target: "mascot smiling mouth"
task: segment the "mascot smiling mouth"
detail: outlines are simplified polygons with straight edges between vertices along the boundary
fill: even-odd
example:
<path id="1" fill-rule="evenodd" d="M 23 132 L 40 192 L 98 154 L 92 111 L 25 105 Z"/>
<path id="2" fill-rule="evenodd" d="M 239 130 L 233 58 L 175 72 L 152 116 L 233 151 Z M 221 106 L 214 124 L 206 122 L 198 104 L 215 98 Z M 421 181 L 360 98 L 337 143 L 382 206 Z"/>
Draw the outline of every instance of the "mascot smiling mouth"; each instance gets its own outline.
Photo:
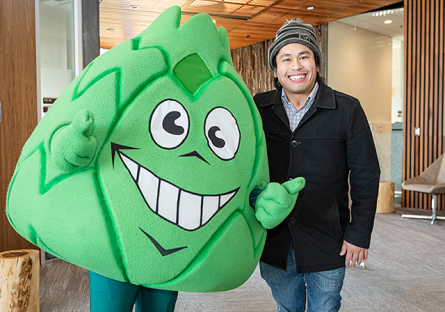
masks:
<path id="1" fill-rule="evenodd" d="M 148 207 L 155 213 L 164 219 L 181 228 L 189 231 L 193 231 L 200 228 L 210 221 L 216 214 L 220 210 L 234 197 L 239 188 L 226 193 L 214 195 L 197 194 L 183 189 L 167 181 L 160 178 L 147 169 L 118 150 L 118 155 L 131 175 L 136 184 Z"/>

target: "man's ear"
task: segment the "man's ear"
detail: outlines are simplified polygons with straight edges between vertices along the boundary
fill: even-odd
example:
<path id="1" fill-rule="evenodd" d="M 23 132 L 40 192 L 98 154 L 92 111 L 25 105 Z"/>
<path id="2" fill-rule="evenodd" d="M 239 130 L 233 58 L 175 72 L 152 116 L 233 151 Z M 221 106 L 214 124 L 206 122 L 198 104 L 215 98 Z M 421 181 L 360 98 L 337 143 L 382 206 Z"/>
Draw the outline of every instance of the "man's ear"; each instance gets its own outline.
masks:
<path id="1" fill-rule="evenodd" d="M 274 67 L 273 72 L 275 78 L 277 78 L 277 72 L 276 67 Z"/>

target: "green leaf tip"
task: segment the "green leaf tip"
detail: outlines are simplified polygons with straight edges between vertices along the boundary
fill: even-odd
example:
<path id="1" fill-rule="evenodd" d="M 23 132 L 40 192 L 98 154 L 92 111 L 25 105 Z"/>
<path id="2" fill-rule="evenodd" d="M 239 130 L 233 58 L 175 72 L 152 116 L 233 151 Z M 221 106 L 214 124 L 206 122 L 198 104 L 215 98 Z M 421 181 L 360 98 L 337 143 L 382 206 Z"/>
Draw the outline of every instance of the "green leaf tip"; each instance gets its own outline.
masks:
<path id="1" fill-rule="evenodd" d="M 218 74 L 218 62 L 222 59 L 232 64 L 227 32 L 223 28 L 217 29 L 213 20 L 208 14 L 202 13 L 195 15 L 187 20 L 182 26 L 180 26 L 181 16 L 181 9 L 177 6 L 173 6 L 165 11 L 145 30 L 137 36 L 139 42 L 138 49 L 145 49 L 155 47 L 163 51 L 167 56 L 169 65 L 173 68 L 182 60 L 189 55 L 198 54 L 214 77 Z M 189 16 L 185 15 L 183 20 Z"/>

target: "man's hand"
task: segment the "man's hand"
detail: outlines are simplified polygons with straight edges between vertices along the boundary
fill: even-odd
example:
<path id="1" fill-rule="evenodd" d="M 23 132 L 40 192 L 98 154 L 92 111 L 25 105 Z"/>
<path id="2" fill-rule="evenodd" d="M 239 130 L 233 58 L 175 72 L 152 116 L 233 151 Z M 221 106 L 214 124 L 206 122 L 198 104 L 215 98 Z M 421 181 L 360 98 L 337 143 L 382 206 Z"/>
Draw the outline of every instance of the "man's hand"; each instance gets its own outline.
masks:
<path id="1" fill-rule="evenodd" d="M 345 265 L 345 266 L 349 266 L 351 263 L 352 267 L 355 267 L 356 265 L 360 265 L 362 261 L 366 261 L 368 256 L 368 249 L 362 248 L 351 244 L 345 241 L 344 240 L 343 245 L 340 253 L 340 257 L 346 254 Z"/>

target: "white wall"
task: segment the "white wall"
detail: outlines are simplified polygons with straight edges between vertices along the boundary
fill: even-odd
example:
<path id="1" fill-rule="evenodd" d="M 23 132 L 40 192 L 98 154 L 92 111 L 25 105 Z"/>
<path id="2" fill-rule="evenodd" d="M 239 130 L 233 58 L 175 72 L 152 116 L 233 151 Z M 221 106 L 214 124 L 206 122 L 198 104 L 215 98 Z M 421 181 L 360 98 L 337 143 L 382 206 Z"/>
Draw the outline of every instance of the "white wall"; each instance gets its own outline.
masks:
<path id="1" fill-rule="evenodd" d="M 40 43 L 41 47 L 40 54 L 41 67 L 51 68 L 68 69 L 68 59 L 67 42 L 70 38 L 67 37 L 67 13 L 61 5 L 51 6 L 43 2 L 40 7 Z"/>
<path id="2" fill-rule="evenodd" d="M 364 109 L 370 123 L 391 121 L 392 74 L 392 38 L 383 35 L 358 28 L 336 21 L 329 23 L 328 58 L 328 73 L 327 82 L 330 87 L 358 98 Z"/>
<path id="3" fill-rule="evenodd" d="M 68 86 L 74 78 L 74 49 L 73 8 L 72 3 L 62 4 L 58 2 L 48 2 L 40 0 L 39 14 L 40 40 L 40 63 L 41 107 L 44 108 L 43 98 L 57 98 Z"/>
<path id="4" fill-rule="evenodd" d="M 392 123 L 397 122 L 403 123 L 403 104 L 404 82 L 404 36 L 394 37 L 392 47 L 393 45 L 392 54 L 392 70 L 393 74 L 392 79 L 392 115 L 391 119 Z"/>

